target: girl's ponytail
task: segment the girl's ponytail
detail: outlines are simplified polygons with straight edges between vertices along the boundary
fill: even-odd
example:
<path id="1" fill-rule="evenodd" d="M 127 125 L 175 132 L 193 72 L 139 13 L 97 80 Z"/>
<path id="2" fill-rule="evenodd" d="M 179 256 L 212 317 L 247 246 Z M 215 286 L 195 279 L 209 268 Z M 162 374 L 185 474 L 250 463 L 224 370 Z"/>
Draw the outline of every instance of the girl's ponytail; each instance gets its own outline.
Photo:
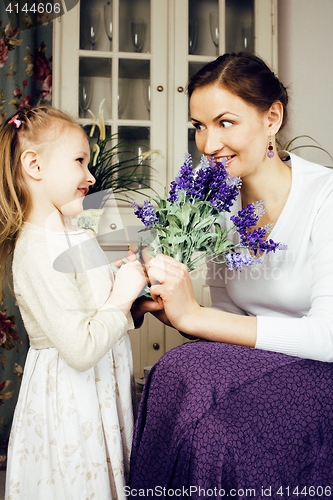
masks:
<path id="1" fill-rule="evenodd" d="M 20 165 L 20 160 L 21 150 L 19 142 L 18 131 L 15 124 L 7 122 L 0 127 L 0 173 L 1 177 L 0 184 L 0 300 L 4 300 L 4 283 L 8 274 L 8 270 L 10 263 L 10 258 L 13 252 L 16 240 L 18 236 L 26 215 L 29 209 L 29 193 L 23 181 L 23 177 Z"/>

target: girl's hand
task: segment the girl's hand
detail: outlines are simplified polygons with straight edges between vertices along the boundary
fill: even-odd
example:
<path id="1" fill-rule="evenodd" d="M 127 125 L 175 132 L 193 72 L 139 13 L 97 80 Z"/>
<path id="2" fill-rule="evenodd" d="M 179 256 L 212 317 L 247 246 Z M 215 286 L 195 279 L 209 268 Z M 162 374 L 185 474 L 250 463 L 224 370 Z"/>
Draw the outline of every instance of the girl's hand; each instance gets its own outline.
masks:
<path id="1" fill-rule="evenodd" d="M 128 262 L 120 267 L 116 275 L 112 291 L 107 303 L 110 304 L 115 305 L 125 312 L 123 313 L 127 316 L 133 303 L 140 294 L 147 283 L 147 279 L 143 267 L 136 259 L 135 254 L 127 258 Z M 116 260 L 115 265 L 119 264 Z"/>
<path id="2" fill-rule="evenodd" d="M 136 328 L 140 328 L 143 322 L 144 316 L 145 313 L 149 312 L 151 313 L 163 322 L 170 325 L 166 317 L 166 321 L 163 321 L 162 317 L 165 316 L 163 302 L 159 297 L 159 301 L 148 299 L 144 297 L 140 297 L 132 304 L 131 312 L 134 322 Z"/>
<path id="3" fill-rule="evenodd" d="M 150 290 L 153 300 L 162 299 L 166 316 L 175 328 L 186 333 L 190 323 L 194 320 L 196 314 L 200 313 L 200 307 L 194 297 L 192 282 L 187 267 L 183 264 L 168 256 L 160 254 L 149 261 L 148 276 L 152 284 Z"/>

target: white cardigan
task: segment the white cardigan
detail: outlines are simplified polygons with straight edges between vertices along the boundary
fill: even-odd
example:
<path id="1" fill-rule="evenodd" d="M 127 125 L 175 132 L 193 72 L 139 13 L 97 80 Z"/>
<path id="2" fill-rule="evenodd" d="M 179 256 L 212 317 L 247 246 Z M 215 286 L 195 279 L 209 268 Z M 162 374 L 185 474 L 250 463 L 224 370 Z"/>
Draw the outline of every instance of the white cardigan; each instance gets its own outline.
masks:
<path id="1" fill-rule="evenodd" d="M 304 160 L 291 153 L 292 186 L 287 202 L 270 235 L 273 240 L 288 245 L 288 250 L 281 250 L 265 255 L 261 265 L 244 268 L 241 272 L 227 270 L 224 265 L 208 264 L 207 283 L 211 287 L 212 307 L 231 312 L 253 316 L 257 316 L 257 337 L 256 348 L 280 352 L 298 357 L 333 362 L 333 170 Z M 232 208 L 232 215 L 242 208 L 240 196 Z M 224 222 L 227 229 L 231 226 L 229 219 Z M 238 233 L 233 238 L 238 239 Z"/>
<path id="2" fill-rule="evenodd" d="M 107 258 L 94 237 L 83 230 L 66 233 L 58 233 L 49 231 L 33 224 L 25 223 L 15 247 L 13 262 L 14 291 L 30 342 L 30 346 L 35 349 L 55 347 L 68 365 L 80 371 L 85 371 L 97 364 L 104 355 L 124 336 L 128 329 L 135 328 L 130 313 L 127 318 L 119 308 L 105 304 L 111 292 L 114 277 Z"/>

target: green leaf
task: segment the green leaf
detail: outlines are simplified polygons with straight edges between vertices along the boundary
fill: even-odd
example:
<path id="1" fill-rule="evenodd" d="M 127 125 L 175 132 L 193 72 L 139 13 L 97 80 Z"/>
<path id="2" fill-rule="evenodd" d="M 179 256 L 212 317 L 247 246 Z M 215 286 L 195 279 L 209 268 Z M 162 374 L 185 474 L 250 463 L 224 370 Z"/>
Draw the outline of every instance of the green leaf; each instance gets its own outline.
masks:
<path id="1" fill-rule="evenodd" d="M 227 219 L 226 217 L 221 214 L 223 213 L 219 213 L 215 216 L 217 220 L 227 220 Z"/>
<path id="2" fill-rule="evenodd" d="M 182 209 L 182 213 L 181 211 L 182 217 L 182 221 L 181 221 L 183 226 L 187 227 L 189 223 L 190 218 L 191 208 L 192 208 L 190 204 L 186 202 L 186 203 L 183 204 Z"/>
<path id="3" fill-rule="evenodd" d="M 200 247 L 204 245 L 203 244 L 210 240 L 213 240 L 218 236 L 214 233 L 210 232 L 202 235 L 196 239 L 196 247 Z"/>
<path id="4" fill-rule="evenodd" d="M 196 227 L 194 226 L 199 222 L 201 217 L 200 216 L 200 211 L 194 204 L 192 207 L 192 211 L 193 215 L 191 223 L 192 227 Z"/>
<path id="5" fill-rule="evenodd" d="M 195 225 L 195 227 L 193 224 L 193 229 L 198 230 L 200 230 L 204 228 L 209 229 L 213 225 L 215 218 L 214 216 L 208 216 L 206 217 Z"/>
<path id="6" fill-rule="evenodd" d="M 188 236 L 186 235 L 183 235 L 179 236 L 174 236 L 170 242 L 169 241 L 170 245 L 172 245 L 182 243 L 187 240 Z"/>
<path id="7" fill-rule="evenodd" d="M 234 247 L 235 247 L 234 243 L 230 240 L 223 240 L 225 241 L 221 242 L 217 250 L 216 249 L 216 254 L 219 255 L 227 252 Z M 214 250 L 215 252 L 215 249 Z"/>
<path id="8" fill-rule="evenodd" d="M 180 228 L 181 228 L 182 224 L 181 218 L 176 215 L 168 214 L 167 214 L 166 218 L 170 225 L 170 226 L 174 226 Z"/>

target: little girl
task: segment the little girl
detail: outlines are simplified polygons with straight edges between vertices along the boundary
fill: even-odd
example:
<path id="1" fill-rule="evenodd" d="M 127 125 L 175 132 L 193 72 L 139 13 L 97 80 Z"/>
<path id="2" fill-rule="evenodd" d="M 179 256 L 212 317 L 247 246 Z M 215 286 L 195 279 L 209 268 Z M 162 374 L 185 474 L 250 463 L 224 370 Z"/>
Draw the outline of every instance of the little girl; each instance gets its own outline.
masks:
<path id="1" fill-rule="evenodd" d="M 12 425 L 9 447 L 5 498 L 24 500 L 103 500 L 124 498 L 124 489 L 127 479 L 134 418 L 133 409 L 133 374 L 131 349 L 127 330 L 134 327 L 129 309 L 147 281 L 141 263 L 134 259 L 120 268 L 115 279 L 105 256 L 95 239 L 83 230 L 72 229 L 66 222 L 66 217 L 80 214 L 84 197 L 95 180 L 88 170 L 90 152 L 87 138 L 81 127 L 65 114 L 49 106 L 21 111 L 0 128 L 0 164 L 2 181 L 0 187 L 0 227 L 1 241 L 0 260 L 1 270 L 5 269 L 9 256 L 13 255 L 12 262 L 14 291 L 30 341 L 21 388 Z M 3 271 L 0 284 L 2 292 L 5 276 Z"/>

